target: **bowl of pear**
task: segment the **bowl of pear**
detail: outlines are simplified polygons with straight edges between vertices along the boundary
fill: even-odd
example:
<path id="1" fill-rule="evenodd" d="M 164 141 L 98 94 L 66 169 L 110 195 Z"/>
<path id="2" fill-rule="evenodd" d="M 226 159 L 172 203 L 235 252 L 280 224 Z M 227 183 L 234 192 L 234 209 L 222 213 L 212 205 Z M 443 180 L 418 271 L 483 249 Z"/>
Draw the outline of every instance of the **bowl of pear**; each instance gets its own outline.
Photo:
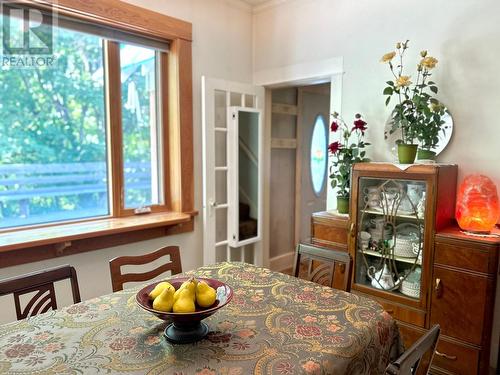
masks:
<path id="1" fill-rule="evenodd" d="M 233 291 L 230 286 L 218 280 L 206 278 L 184 277 L 178 277 L 156 282 L 143 287 L 136 295 L 136 301 L 139 306 L 163 320 L 171 322 L 165 329 L 164 336 L 171 342 L 179 344 L 191 343 L 200 340 L 205 337 L 209 330 L 207 325 L 202 321 L 230 302 L 233 296 Z"/>

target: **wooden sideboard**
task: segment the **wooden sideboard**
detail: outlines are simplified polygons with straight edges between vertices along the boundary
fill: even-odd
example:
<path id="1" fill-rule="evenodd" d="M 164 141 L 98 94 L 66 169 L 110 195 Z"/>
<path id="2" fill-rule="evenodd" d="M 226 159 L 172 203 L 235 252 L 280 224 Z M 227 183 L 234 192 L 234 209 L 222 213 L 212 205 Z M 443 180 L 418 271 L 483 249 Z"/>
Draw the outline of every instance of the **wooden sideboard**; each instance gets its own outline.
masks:
<path id="1" fill-rule="evenodd" d="M 319 212 L 313 213 L 311 223 L 311 242 L 315 245 L 342 251 L 348 252 L 348 229 L 349 219 L 348 215 L 342 215 L 329 211 Z"/>
<path id="2" fill-rule="evenodd" d="M 489 368 L 493 317 L 500 248 L 500 238 L 487 238 L 464 234 L 456 227 L 448 227 L 434 234 L 434 244 L 432 253 L 431 280 L 429 287 L 429 301 L 424 315 L 397 304 L 386 305 L 383 300 L 378 300 L 397 320 L 406 347 L 412 344 L 434 324 L 439 323 L 442 329 L 440 339 L 432 365 L 431 373 L 440 375 L 459 374 L 467 375 L 478 374 L 490 374 Z M 312 215 L 312 243 L 324 247 L 347 251 L 349 220 L 346 216 L 342 216 L 329 212 L 319 212 Z"/>

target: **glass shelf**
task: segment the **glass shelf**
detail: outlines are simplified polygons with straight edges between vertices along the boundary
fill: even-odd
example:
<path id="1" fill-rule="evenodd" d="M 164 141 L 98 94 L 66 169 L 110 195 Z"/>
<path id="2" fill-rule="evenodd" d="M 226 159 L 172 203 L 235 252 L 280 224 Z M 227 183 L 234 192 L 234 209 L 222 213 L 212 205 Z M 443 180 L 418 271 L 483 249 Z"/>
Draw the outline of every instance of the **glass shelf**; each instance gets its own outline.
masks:
<path id="1" fill-rule="evenodd" d="M 410 264 L 414 264 L 421 265 L 421 261 L 419 259 L 406 257 L 394 256 L 390 258 L 387 259 L 389 259 Z M 372 250 L 358 250 L 358 253 L 362 253 L 360 254 L 361 256 L 364 254 L 381 258 L 384 256 L 379 252 Z"/>
<path id="2" fill-rule="evenodd" d="M 382 210 L 367 209 L 364 209 L 360 210 L 361 213 L 377 215 L 388 215 Z M 407 214 L 402 214 L 398 213 L 395 215 L 390 215 L 399 218 L 403 218 L 415 220 L 422 220 L 424 219 L 415 215 Z"/>

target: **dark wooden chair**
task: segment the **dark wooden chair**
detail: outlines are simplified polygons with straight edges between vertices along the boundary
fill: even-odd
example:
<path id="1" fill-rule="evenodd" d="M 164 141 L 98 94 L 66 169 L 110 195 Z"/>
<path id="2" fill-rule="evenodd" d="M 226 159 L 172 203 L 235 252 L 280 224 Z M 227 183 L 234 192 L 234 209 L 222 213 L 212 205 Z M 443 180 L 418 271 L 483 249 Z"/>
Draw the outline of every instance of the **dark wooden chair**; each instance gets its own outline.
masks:
<path id="1" fill-rule="evenodd" d="M 307 273 L 304 278 L 311 281 L 346 291 L 350 291 L 350 286 L 351 258 L 349 254 L 345 252 L 319 247 L 308 244 L 299 244 L 296 249 L 294 267 L 294 276 L 299 277 L 301 265 L 303 261 L 307 264 Z M 344 274 L 340 284 L 334 283 L 336 271 Z"/>
<path id="2" fill-rule="evenodd" d="M 127 282 L 137 282 L 150 280 L 165 272 L 170 271 L 172 275 L 177 274 L 182 272 L 182 268 L 181 263 L 179 247 L 175 246 L 168 246 L 157 250 L 152 253 L 135 256 L 124 256 L 113 258 L 109 262 L 113 292 L 123 290 L 123 284 Z M 127 265 L 142 265 L 150 263 L 166 255 L 170 255 L 170 261 L 150 271 L 142 273 L 128 273 L 122 274 L 121 267 Z"/>
<path id="3" fill-rule="evenodd" d="M 54 282 L 70 279 L 74 303 L 81 302 L 76 271 L 73 266 L 64 265 L 44 270 L 31 273 L 6 279 L 0 281 L 0 296 L 13 293 L 17 318 L 19 320 L 27 318 L 37 314 L 44 313 L 52 309 L 57 309 L 57 304 L 54 286 Z M 21 306 L 20 296 L 33 292 L 37 292 L 29 301 L 23 309 Z"/>
<path id="4" fill-rule="evenodd" d="M 419 339 L 395 361 L 389 364 L 386 370 L 386 375 L 404 375 L 427 374 L 433 357 L 440 333 L 440 327 L 437 323 L 424 335 Z"/>

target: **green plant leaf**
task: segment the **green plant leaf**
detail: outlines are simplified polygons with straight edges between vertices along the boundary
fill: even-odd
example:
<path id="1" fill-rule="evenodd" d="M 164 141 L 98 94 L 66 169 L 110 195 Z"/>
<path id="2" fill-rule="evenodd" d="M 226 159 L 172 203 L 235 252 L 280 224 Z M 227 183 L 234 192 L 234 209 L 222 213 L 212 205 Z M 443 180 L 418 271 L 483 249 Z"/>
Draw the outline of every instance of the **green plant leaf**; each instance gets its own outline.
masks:
<path id="1" fill-rule="evenodd" d="M 394 82 L 392 81 L 387 81 L 386 83 L 390 86 L 394 86 Z"/>
<path id="2" fill-rule="evenodd" d="M 394 90 L 393 89 L 392 87 L 386 87 L 383 92 L 384 95 L 392 95 Z"/>
<path id="3" fill-rule="evenodd" d="M 438 92 L 438 87 L 436 86 L 430 86 L 430 90 L 434 93 L 437 94 Z"/>
<path id="4" fill-rule="evenodd" d="M 391 99 L 391 96 L 388 96 L 385 102 L 385 104 L 387 107 Z"/>

